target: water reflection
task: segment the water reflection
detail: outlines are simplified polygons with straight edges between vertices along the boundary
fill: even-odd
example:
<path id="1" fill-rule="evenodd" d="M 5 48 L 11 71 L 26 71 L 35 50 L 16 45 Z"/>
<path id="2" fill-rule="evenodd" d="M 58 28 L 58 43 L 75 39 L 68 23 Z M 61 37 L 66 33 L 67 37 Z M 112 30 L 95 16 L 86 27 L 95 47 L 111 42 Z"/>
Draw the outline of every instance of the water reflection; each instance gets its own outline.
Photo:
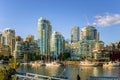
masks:
<path id="1" fill-rule="evenodd" d="M 18 70 L 18 72 L 26 72 L 37 73 L 37 74 L 50 76 L 63 75 L 69 78 L 69 80 L 76 80 L 77 74 L 79 74 L 82 80 L 86 80 L 88 77 L 93 76 L 107 76 L 107 77 L 111 76 L 116 77 L 114 76 L 119 77 L 120 77 L 120 68 L 118 67 L 105 67 L 107 68 L 99 67 L 82 67 L 78 66 L 68 65 L 64 67 L 48 67 L 42 66 L 35 68 L 32 67 L 28 65 L 24 66 L 20 66 Z"/>
<path id="2" fill-rule="evenodd" d="M 68 65 L 67 67 L 66 65 L 66 70 L 64 74 L 66 76 L 70 79 L 68 80 L 76 80 L 77 75 L 80 74 L 79 67 L 78 66 L 74 66 Z"/>
<path id="3" fill-rule="evenodd" d="M 94 68 L 93 69 L 93 75 L 95 76 L 99 76 L 98 68 L 96 67 Z"/>
<path id="4" fill-rule="evenodd" d="M 45 68 L 47 72 L 46 76 L 47 75 L 52 76 L 56 76 L 61 74 L 63 70 L 63 68 L 61 67 L 57 67 L 51 66 L 53 67 L 47 66 Z"/>
<path id="5" fill-rule="evenodd" d="M 80 67 L 80 72 L 81 74 L 80 75 L 83 80 L 87 79 L 85 78 L 91 76 L 92 73 L 93 75 L 93 71 L 94 67 Z"/>
<path id="6" fill-rule="evenodd" d="M 119 72 L 120 74 L 120 67 L 103 67 L 103 76 L 112 76 L 110 75 L 118 77 L 119 76 L 120 78 Z"/>

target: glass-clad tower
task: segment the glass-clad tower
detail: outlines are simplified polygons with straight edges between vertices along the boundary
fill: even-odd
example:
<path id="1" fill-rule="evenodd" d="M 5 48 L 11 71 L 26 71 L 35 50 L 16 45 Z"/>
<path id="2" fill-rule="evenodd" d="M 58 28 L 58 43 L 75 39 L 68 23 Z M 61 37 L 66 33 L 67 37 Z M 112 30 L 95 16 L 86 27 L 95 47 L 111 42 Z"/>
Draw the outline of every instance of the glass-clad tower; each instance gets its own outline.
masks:
<path id="1" fill-rule="evenodd" d="M 38 45 L 40 48 L 40 55 L 49 55 L 50 53 L 50 38 L 52 30 L 52 28 L 50 22 L 50 21 L 45 18 L 41 18 L 39 19 L 38 20 Z"/>
<path id="2" fill-rule="evenodd" d="M 73 27 L 71 29 L 71 43 L 78 42 L 80 38 L 80 34 L 79 27 L 77 26 Z"/>
<path id="3" fill-rule="evenodd" d="M 99 32 L 97 32 L 97 29 L 95 27 L 91 26 L 87 25 L 89 26 L 87 26 L 83 28 L 82 27 L 81 34 L 81 40 L 99 40 Z"/>
<path id="4" fill-rule="evenodd" d="M 65 44 L 65 40 L 63 36 L 62 37 L 61 33 L 57 32 L 54 32 L 51 37 L 51 43 L 50 47 L 51 55 L 52 57 L 56 58 L 64 53 Z"/>

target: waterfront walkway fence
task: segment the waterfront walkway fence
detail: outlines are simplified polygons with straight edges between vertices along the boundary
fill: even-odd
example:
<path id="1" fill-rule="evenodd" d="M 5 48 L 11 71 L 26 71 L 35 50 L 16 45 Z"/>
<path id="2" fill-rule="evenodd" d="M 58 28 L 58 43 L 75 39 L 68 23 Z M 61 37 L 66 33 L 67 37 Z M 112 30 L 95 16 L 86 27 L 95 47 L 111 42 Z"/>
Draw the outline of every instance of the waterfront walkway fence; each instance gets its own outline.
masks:
<path id="1" fill-rule="evenodd" d="M 18 74 L 14 75 L 17 76 L 19 78 L 23 79 L 24 80 L 28 80 L 26 79 L 31 80 L 69 80 L 67 79 L 55 77 L 47 76 L 36 74 L 30 73 L 26 73 L 26 75 L 22 75 Z"/>

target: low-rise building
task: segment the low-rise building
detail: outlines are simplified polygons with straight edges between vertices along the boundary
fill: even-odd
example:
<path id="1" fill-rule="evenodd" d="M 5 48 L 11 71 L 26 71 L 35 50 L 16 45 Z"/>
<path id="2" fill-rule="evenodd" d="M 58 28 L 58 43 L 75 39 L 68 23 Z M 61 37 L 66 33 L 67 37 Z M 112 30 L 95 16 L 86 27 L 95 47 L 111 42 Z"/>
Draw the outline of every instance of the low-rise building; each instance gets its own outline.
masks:
<path id="1" fill-rule="evenodd" d="M 20 36 L 18 40 L 19 41 L 16 41 L 14 53 L 14 58 L 16 58 L 20 60 L 21 61 L 23 61 L 25 55 L 27 55 L 29 61 L 32 53 L 33 54 L 38 55 L 39 53 L 39 48 L 36 41 L 32 41 L 32 43 L 30 39 L 30 42 L 28 39 L 24 41 L 23 42 L 21 38 L 20 40 Z M 18 37 L 17 36 L 17 38 L 18 38 Z M 34 56 L 33 55 L 33 57 L 34 57 Z"/>
<path id="2" fill-rule="evenodd" d="M 70 45 L 66 40 L 65 45 L 65 53 L 70 53 L 71 51 L 71 46 Z"/>
<path id="3" fill-rule="evenodd" d="M 88 57 L 92 57 L 92 54 L 93 50 L 100 50 L 104 49 L 104 42 L 103 41 L 93 40 L 87 40 L 83 41 L 80 41 L 80 43 L 79 52 L 82 57 L 86 57 L 87 58 Z"/>
<path id="4" fill-rule="evenodd" d="M 106 49 L 109 50 L 120 50 L 120 41 L 115 43 L 110 43 L 106 45 Z"/>
<path id="5" fill-rule="evenodd" d="M 106 50 L 94 50 L 92 53 L 92 59 L 95 61 L 109 61 L 110 59 L 110 51 Z"/>
<path id="6" fill-rule="evenodd" d="M 71 43 L 70 45 L 71 53 L 70 51 L 71 55 L 71 59 L 79 59 L 80 57 L 79 50 L 79 46 L 80 46 L 79 42 L 74 42 L 76 43 Z"/>

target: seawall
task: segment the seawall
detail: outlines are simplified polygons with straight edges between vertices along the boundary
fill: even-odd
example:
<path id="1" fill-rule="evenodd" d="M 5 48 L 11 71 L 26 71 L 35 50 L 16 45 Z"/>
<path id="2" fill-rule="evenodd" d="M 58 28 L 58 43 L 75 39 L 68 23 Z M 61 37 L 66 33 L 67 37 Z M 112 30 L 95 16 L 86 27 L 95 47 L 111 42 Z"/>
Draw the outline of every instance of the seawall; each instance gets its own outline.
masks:
<path id="1" fill-rule="evenodd" d="M 69 65 L 78 65 L 80 61 L 64 61 L 64 64 Z"/>

